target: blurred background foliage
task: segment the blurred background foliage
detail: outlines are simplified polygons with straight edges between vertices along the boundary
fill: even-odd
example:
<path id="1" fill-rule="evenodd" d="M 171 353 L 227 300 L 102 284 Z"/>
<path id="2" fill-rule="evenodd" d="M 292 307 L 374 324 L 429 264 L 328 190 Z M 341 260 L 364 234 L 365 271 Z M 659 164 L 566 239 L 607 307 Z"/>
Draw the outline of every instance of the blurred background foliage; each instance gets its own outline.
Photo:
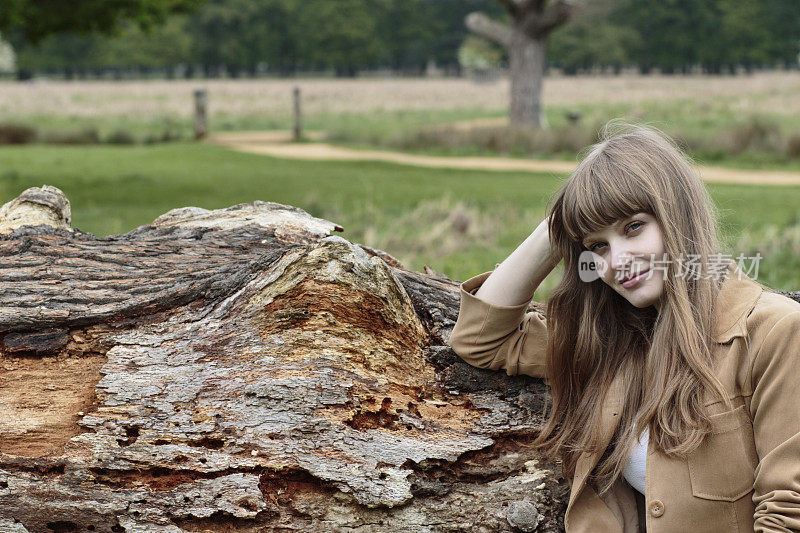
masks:
<path id="1" fill-rule="evenodd" d="M 498 1 L 486 0 L 127 0 L 118 2 L 84 1 L 76 3 L 80 9 L 59 0 L 7 0 L 0 18 L 0 29 L 16 49 L 17 73 L 22 78 L 40 74 L 70 77 L 100 76 L 139 77 L 154 74 L 181 77 L 240 77 L 326 70 L 338 76 L 354 76 L 361 70 L 382 68 L 405 74 L 421 74 L 431 63 L 452 73 L 460 71 L 459 50 L 468 35 L 463 20 L 471 11 L 482 11 L 499 20 L 506 16 Z M 645 74 L 656 67 L 662 72 L 722 72 L 763 67 L 796 67 L 800 45 L 800 20 L 796 0 L 583 0 L 570 23 L 552 35 L 548 55 L 549 63 L 567 73 L 577 73 L 602 66 L 616 71 L 632 65 Z"/>

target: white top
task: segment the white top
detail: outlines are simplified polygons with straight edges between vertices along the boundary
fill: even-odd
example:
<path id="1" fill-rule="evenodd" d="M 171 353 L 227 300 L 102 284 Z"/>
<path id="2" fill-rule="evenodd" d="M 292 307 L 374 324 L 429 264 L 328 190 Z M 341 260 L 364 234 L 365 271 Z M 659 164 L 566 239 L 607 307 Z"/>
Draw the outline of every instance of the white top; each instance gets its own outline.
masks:
<path id="1" fill-rule="evenodd" d="M 649 439 L 649 428 L 645 427 L 630 455 L 627 463 L 623 471 L 623 475 L 630 485 L 641 493 L 645 494 L 645 483 L 646 461 L 647 448 Z"/>

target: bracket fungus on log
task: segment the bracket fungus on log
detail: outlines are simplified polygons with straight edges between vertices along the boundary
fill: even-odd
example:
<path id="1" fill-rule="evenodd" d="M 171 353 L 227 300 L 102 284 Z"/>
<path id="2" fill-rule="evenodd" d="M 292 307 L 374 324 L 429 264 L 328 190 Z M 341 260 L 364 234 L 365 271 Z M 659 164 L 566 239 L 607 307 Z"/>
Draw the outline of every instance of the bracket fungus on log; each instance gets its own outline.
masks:
<path id="1" fill-rule="evenodd" d="M 29 189 L 0 210 L 0 273 L 0 530 L 36 533 L 58 531 L 135 532 L 228 531 L 562 531 L 566 490 L 557 465 L 544 463 L 531 447 L 548 389 L 538 380 L 476 369 L 462 362 L 445 344 L 459 311 L 458 283 L 441 276 L 409 271 L 389 255 L 331 234 L 343 228 L 292 207 L 262 201 L 214 211 L 192 208 L 176 209 L 126 234 L 99 238 L 69 227 L 69 202 L 57 188 Z"/>

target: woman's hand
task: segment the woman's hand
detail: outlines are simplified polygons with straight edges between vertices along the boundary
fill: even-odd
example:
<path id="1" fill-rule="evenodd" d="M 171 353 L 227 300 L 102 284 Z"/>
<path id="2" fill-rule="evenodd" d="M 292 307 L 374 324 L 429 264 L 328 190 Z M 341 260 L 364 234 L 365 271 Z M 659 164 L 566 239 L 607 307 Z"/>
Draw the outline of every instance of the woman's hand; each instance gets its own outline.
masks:
<path id="1" fill-rule="evenodd" d="M 549 245 L 550 257 L 554 267 L 561 261 L 562 257 L 560 250 L 554 247 L 552 241 L 549 237 L 549 227 L 551 216 L 548 216 L 539 224 L 544 226 L 545 230 L 548 234 L 548 241 Z"/>
<path id="2" fill-rule="evenodd" d="M 534 230 L 490 275 L 475 294 L 478 298 L 495 305 L 512 306 L 530 302 L 536 289 L 561 259 L 560 254 L 551 249 L 548 226 L 549 218 L 545 218 Z"/>

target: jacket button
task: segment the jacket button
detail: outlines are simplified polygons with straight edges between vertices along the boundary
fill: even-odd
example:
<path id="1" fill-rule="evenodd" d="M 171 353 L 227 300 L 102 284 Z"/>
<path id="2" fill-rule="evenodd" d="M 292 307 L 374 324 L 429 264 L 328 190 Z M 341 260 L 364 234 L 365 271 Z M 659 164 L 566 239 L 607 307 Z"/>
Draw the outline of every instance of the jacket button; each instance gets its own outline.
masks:
<path id="1" fill-rule="evenodd" d="M 664 511 L 664 504 L 659 500 L 655 500 L 650 503 L 649 508 L 650 514 L 654 517 L 659 517 L 663 515 Z"/>

